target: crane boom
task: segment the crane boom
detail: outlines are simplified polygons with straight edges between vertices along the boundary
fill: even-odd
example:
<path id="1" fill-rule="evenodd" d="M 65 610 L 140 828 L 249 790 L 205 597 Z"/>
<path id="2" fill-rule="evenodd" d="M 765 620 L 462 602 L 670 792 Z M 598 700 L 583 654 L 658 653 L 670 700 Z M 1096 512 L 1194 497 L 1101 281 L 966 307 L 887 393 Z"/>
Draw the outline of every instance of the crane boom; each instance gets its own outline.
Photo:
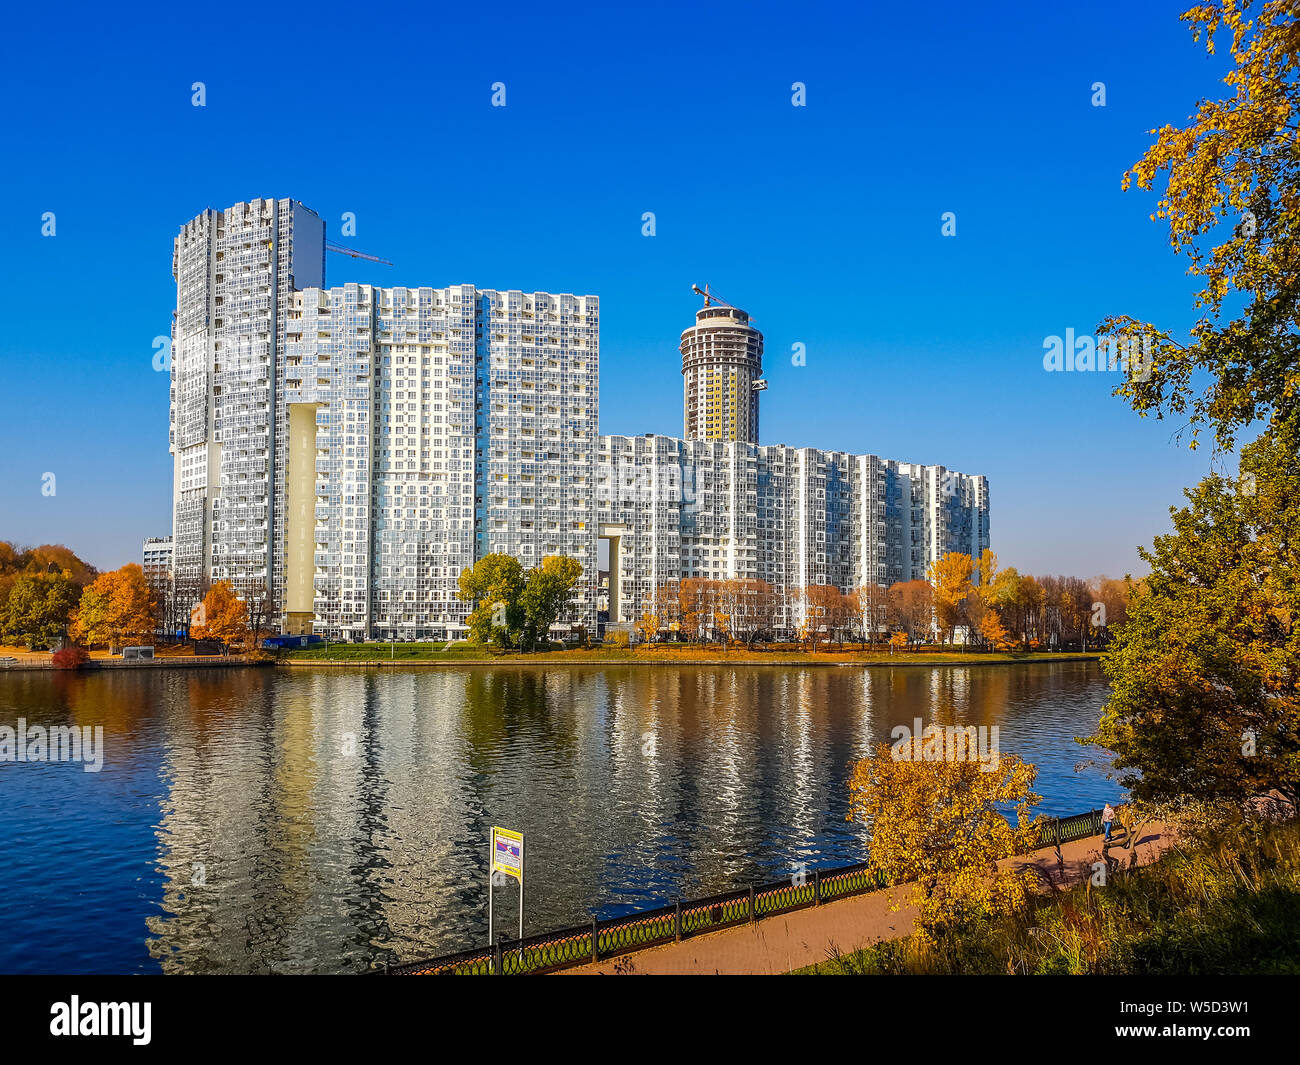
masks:
<path id="1" fill-rule="evenodd" d="M 707 283 L 702 290 L 698 284 L 692 284 L 692 292 L 704 296 L 706 308 L 712 304 L 717 304 L 727 306 L 732 306 L 730 303 L 712 291 Z"/>
<path id="2" fill-rule="evenodd" d="M 393 265 L 390 261 L 337 244 L 333 242 L 327 241 L 326 246 L 328 251 L 344 254 L 352 257 L 386 265 Z"/>
<path id="3" fill-rule="evenodd" d="M 697 284 L 692 284 L 692 291 L 704 297 L 706 308 L 712 305 L 717 305 L 731 308 L 734 310 L 739 310 L 735 306 L 711 290 L 710 286 L 707 284 L 702 288 Z M 752 316 L 747 319 L 752 323 L 754 320 Z"/>

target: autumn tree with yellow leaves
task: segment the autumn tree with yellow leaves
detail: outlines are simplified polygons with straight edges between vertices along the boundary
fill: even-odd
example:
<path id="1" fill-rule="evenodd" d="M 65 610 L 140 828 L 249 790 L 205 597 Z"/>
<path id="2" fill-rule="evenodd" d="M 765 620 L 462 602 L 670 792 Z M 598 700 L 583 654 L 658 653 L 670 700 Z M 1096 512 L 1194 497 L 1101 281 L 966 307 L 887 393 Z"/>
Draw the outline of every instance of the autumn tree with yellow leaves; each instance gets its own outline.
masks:
<path id="1" fill-rule="evenodd" d="M 927 577 L 932 587 L 935 619 L 944 642 L 950 641 L 956 627 L 963 619 L 964 602 L 972 587 L 973 562 L 969 555 L 957 552 L 949 552 L 934 561 L 929 568 Z"/>
<path id="2" fill-rule="evenodd" d="M 648 646 L 652 645 L 660 629 L 660 619 L 658 615 L 647 609 L 642 615 L 636 626 L 641 636 L 642 642 Z"/>
<path id="3" fill-rule="evenodd" d="M 1238 432 L 1261 418 L 1273 425 L 1300 416 L 1300 344 L 1295 336 L 1300 310 L 1300 155 L 1295 148 L 1300 137 L 1300 11 L 1291 0 L 1213 0 L 1193 6 L 1181 16 L 1212 56 L 1226 42 L 1232 61 L 1222 98 L 1201 100 L 1185 124 L 1150 130 L 1157 140 L 1123 177 L 1123 187 L 1151 191 L 1164 179 L 1152 219 L 1166 223 L 1171 248 L 1187 260 L 1189 273 L 1201 283 L 1185 342 L 1173 331 L 1123 314 L 1110 316 L 1099 325 L 1098 336 L 1126 343 L 1131 351 L 1146 338 L 1150 351 L 1116 390 L 1138 413 L 1186 420 L 1193 448 L 1202 429 L 1211 428 L 1219 448 L 1232 450 Z"/>
<path id="4" fill-rule="evenodd" d="M 932 942 L 972 918 L 1018 910 L 1027 905 L 1033 882 L 1031 874 L 997 870 L 996 862 L 1031 848 L 1037 833 L 1029 808 L 1040 800 L 1032 790 L 1037 768 L 1012 755 L 1002 755 L 995 764 L 969 759 L 897 757 L 889 745 L 880 744 L 871 756 L 856 762 L 850 781 L 850 819 L 870 825 L 870 865 L 890 884 L 908 885 L 918 910 L 917 932 Z M 1014 823 L 1000 811 L 1013 809 Z"/>
<path id="5" fill-rule="evenodd" d="M 1300 10 L 1292 0 L 1208 0 L 1181 16 L 1211 55 L 1226 44 L 1232 61 L 1219 96 L 1200 100 L 1184 124 L 1151 131 L 1157 139 L 1126 175 L 1123 183 L 1159 195 L 1152 218 L 1166 224 L 1170 244 L 1199 282 L 1185 338 L 1123 314 L 1105 319 L 1100 332 L 1115 339 L 1152 338 L 1151 365 L 1116 389 L 1138 413 L 1185 420 L 1194 448 L 1202 431 L 1211 430 L 1217 448 L 1230 451 L 1242 431 L 1262 423 L 1262 435 L 1241 448 L 1238 477 L 1210 476 L 1186 491 L 1187 506 L 1170 510 L 1174 530 L 1140 553 L 1152 570 L 1142 585 L 1131 589 L 1124 623 L 1103 663 L 1112 686 L 1095 741 L 1114 754 L 1121 781 L 1140 801 L 1181 797 L 1241 801 L 1275 789 L 1293 803 L 1300 802 L 1300 451 L 1300 70 Z"/>
<path id="6" fill-rule="evenodd" d="M 992 610 L 987 610 L 984 615 L 979 625 L 980 634 L 994 650 L 1001 651 L 1009 649 L 1012 645 L 1009 635 L 998 614 Z"/>

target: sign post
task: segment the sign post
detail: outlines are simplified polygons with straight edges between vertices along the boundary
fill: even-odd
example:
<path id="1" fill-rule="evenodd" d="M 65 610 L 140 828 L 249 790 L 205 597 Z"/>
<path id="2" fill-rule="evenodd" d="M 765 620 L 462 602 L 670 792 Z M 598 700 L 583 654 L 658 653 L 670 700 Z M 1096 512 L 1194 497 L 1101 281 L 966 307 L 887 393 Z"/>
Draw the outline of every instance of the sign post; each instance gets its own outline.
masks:
<path id="1" fill-rule="evenodd" d="M 491 829 L 489 883 L 489 946 L 494 945 L 493 909 L 493 888 L 497 874 L 515 878 L 519 884 L 519 939 L 522 944 L 524 903 L 524 835 L 520 833 L 495 826 Z"/>

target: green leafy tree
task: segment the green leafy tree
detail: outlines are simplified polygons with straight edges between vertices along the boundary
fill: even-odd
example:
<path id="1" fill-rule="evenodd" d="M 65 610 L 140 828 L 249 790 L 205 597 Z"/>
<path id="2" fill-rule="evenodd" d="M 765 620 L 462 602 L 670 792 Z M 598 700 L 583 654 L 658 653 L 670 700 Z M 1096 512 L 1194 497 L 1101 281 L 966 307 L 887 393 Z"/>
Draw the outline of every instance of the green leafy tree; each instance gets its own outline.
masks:
<path id="1" fill-rule="evenodd" d="M 473 568 L 462 570 L 458 583 L 458 599 L 475 604 L 468 620 L 471 643 L 508 649 L 518 647 L 525 625 L 525 612 L 520 600 L 526 586 L 523 571 L 519 560 L 502 553 L 493 553 L 478 559 Z"/>
<path id="2" fill-rule="evenodd" d="M 520 601 L 525 623 L 522 638 L 524 650 L 531 650 L 547 640 L 550 627 L 557 621 L 562 611 L 568 606 L 583 572 L 580 562 L 565 556 L 546 556 L 539 565 L 529 571 Z"/>
<path id="3" fill-rule="evenodd" d="M 81 589 L 66 572 L 29 571 L 18 576 L 11 586 L 0 619 L 0 634 L 31 646 L 42 645 L 65 634 L 81 596 Z"/>
<path id="4" fill-rule="evenodd" d="M 1129 604 L 1127 623 L 1119 630 L 1103 663 L 1113 685 L 1094 741 L 1114 752 L 1122 783 L 1139 799 L 1163 800 L 1185 794 L 1207 799 L 1242 799 L 1275 789 L 1294 804 L 1300 797 L 1300 515 L 1300 430 L 1293 421 L 1276 425 L 1242 451 L 1239 481 L 1210 477 L 1185 493 L 1190 505 L 1171 511 L 1175 531 L 1140 552 L 1152 570 Z"/>

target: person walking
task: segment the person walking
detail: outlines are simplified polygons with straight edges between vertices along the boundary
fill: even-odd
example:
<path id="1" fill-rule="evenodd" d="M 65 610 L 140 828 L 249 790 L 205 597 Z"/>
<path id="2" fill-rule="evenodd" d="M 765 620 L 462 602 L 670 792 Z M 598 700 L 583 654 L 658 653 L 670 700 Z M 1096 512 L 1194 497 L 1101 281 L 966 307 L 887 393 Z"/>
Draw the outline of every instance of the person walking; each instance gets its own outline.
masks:
<path id="1" fill-rule="evenodd" d="M 1111 842 L 1112 825 L 1115 818 L 1115 810 L 1108 801 L 1104 806 L 1102 814 L 1102 820 L 1104 841 L 1107 845 Z"/>

